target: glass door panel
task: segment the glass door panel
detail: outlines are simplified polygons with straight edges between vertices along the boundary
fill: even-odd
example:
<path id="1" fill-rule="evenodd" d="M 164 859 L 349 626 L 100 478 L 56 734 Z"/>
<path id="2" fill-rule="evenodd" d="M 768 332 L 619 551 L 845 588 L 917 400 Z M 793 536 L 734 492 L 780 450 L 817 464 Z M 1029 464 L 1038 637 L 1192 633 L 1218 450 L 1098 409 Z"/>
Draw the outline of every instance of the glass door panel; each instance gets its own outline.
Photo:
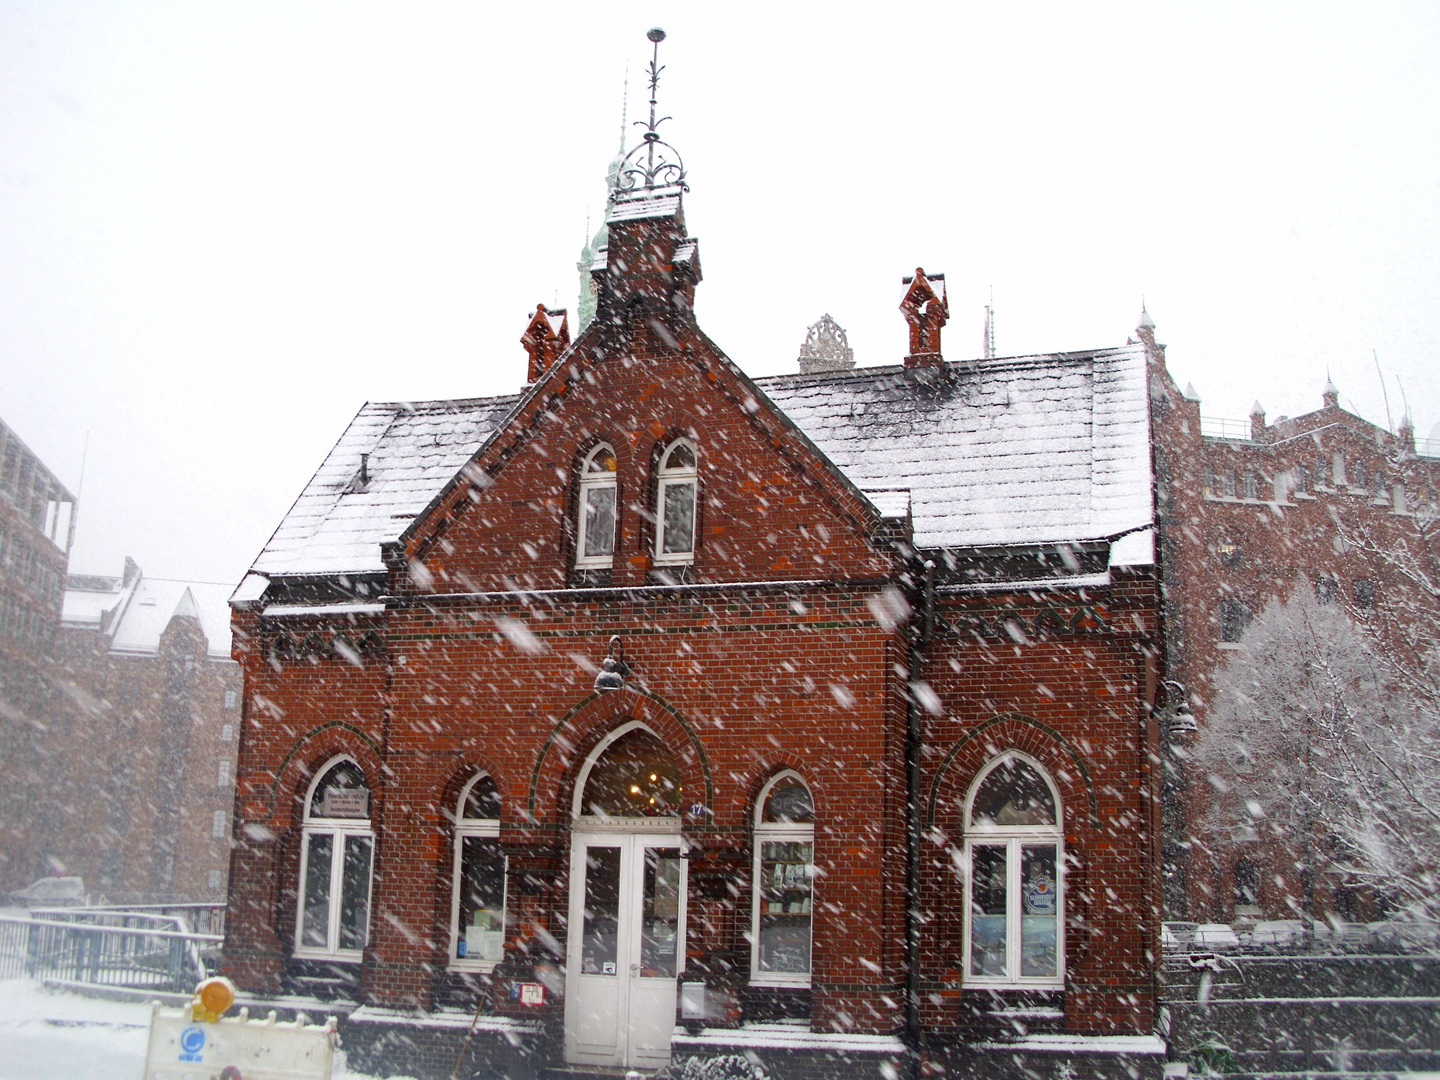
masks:
<path id="1" fill-rule="evenodd" d="M 679 848 L 648 848 L 644 848 L 644 875 L 641 917 L 641 950 L 639 973 L 641 977 L 661 977 L 674 978 L 677 973 L 681 880 L 681 854 Z"/>
<path id="2" fill-rule="evenodd" d="M 618 942 L 620 898 L 621 847 L 590 846 L 586 851 L 585 890 L 582 942 L 581 969 L 583 974 L 613 976 L 618 974 Z"/>

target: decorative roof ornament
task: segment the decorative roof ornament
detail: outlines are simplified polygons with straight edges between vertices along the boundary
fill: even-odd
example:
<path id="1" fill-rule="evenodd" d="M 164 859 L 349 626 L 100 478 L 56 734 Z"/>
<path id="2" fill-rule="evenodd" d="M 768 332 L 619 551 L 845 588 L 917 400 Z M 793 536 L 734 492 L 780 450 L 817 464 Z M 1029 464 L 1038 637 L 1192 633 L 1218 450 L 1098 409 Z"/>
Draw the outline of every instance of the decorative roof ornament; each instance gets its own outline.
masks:
<path id="1" fill-rule="evenodd" d="M 855 367 L 854 353 L 848 342 L 845 330 L 827 313 L 808 329 L 806 340 L 801 347 L 798 359 L 800 372 L 804 374 L 849 370 Z"/>
<path id="2" fill-rule="evenodd" d="M 612 202 L 617 196 L 643 189 L 678 187 L 683 191 L 689 192 L 683 163 L 677 150 L 660 138 L 657 127 L 671 117 L 657 117 L 657 91 L 659 75 L 664 69 L 658 62 L 658 44 L 667 37 L 663 29 L 656 27 L 647 32 L 647 37 L 654 47 L 649 71 L 650 111 L 642 142 L 627 154 L 621 166 L 611 194 Z"/>

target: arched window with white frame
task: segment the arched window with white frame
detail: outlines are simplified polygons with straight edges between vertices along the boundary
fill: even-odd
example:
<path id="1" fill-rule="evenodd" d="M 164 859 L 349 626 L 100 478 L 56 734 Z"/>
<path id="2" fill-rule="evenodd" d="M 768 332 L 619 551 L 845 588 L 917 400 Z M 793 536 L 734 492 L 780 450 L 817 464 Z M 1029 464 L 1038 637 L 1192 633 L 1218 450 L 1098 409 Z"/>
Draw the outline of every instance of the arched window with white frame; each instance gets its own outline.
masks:
<path id="1" fill-rule="evenodd" d="M 332 959 L 359 959 L 368 939 L 374 836 L 370 820 L 370 790 L 360 766 L 348 756 L 337 756 L 324 764 L 305 796 L 295 952 L 296 956 Z"/>
<path id="2" fill-rule="evenodd" d="M 500 845 L 500 798 L 492 777 L 482 772 L 465 785 L 456 803 L 451 924 L 451 967 L 463 970 L 488 971 L 503 958 L 506 924 L 507 859 Z"/>
<path id="3" fill-rule="evenodd" d="M 966 804 L 965 864 L 968 869 L 966 891 L 965 985 L 980 987 L 1055 988 L 1063 986 L 1064 962 L 1063 822 L 1059 794 L 1043 768 L 1024 755 L 1011 750 L 988 763 L 971 787 Z"/>
<path id="4" fill-rule="evenodd" d="M 679 565 L 693 562 L 696 537 L 696 515 L 698 472 L 696 450 L 690 441 L 682 439 L 669 445 L 661 455 L 657 487 L 657 509 L 656 546 L 654 559 L 655 565 Z"/>
<path id="5" fill-rule="evenodd" d="M 591 450 L 584 459 L 579 478 L 576 567 L 583 569 L 608 568 L 613 561 L 617 520 L 617 459 L 612 447 L 602 443 Z"/>
<path id="6" fill-rule="evenodd" d="M 814 847 L 814 809 L 810 790 L 798 774 L 788 770 L 772 778 L 762 790 L 757 801 L 754 831 L 754 896 L 751 925 L 751 982 L 755 985 L 786 986 L 810 986 L 813 915 Z"/>

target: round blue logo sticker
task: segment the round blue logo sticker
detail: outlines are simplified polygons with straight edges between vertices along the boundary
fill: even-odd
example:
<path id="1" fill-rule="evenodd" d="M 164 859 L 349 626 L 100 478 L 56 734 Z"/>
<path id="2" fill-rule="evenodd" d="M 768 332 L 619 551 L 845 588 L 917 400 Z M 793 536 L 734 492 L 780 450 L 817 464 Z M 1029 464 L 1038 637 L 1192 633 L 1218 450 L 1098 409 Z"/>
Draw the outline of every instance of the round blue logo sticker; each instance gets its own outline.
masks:
<path id="1" fill-rule="evenodd" d="M 206 1032 L 199 1026 L 191 1025 L 183 1029 L 179 1037 L 180 1048 L 183 1052 L 190 1055 L 197 1054 L 203 1049 L 206 1041 Z"/>
<path id="2" fill-rule="evenodd" d="M 1046 877 L 1038 877 L 1026 883 L 1023 893 L 1026 912 L 1030 914 L 1048 915 L 1055 912 L 1057 904 L 1057 891 L 1054 882 Z"/>

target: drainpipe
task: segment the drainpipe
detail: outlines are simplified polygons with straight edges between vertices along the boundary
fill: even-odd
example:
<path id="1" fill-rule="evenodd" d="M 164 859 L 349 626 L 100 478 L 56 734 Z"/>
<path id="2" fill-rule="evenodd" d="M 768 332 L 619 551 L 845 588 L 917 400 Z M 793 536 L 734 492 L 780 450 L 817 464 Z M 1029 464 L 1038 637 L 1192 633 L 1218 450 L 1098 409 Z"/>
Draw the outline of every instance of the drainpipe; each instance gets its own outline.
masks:
<path id="1" fill-rule="evenodd" d="M 923 1037 L 919 1015 L 920 997 L 921 912 L 920 907 L 921 795 L 921 753 L 923 741 L 922 707 L 912 691 L 908 695 L 905 752 L 906 774 L 906 988 L 905 1041 L 910 1052 L 914 1074 L 918 1076 Z M 934 561 L 927 560 L 916 566 L 922 583 L 917 596 L 916 609 L 909 633 L 908 679 L 912 685 L 921 679 L 925 648 L 934 633 Z"/>

